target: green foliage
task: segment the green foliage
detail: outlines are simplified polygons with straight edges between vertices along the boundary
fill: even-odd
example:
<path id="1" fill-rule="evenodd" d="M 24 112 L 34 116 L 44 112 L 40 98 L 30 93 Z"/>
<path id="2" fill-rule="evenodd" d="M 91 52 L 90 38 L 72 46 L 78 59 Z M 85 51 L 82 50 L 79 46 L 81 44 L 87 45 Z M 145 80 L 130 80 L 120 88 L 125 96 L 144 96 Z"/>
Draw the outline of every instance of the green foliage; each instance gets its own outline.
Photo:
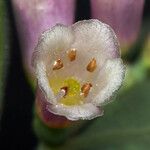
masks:
<path id="1" fill-rule="evenodd" d="M 78 131 L 83 127 L 89 125 L 88 123 L 87 125 L 87 121 L 84 121 L 76 122 L 70 126 L 65 128 L 51 128 L 44 124 L 41 120 L 36 114 L 35 112 L 34 114 L 33 127 L 36 134 L 40 142 L 44 143 L 44 147 L 45 145 L 45 144 L 52 147 L 57 147 L 61 145 L 67 141 L 72 135 L 77 134 Z M 41 146 L 43 147 L 43 143 Z"/>
<path id="2" fill-rule="evenodd" d="M 115 101 L 109 105 L 105 107 L 105 114 L 103 117 L 96 119 L 94 123 L 82 134 L 79 136 L 73 138 L 68 141 L 61 150 L 65 150 L 69 149 L 74 150 L 101 150 L 99 149 L 106 150 L 145 150 L 149 149 L 150 145 L 150 118 L 149 120 L 150 112 L 150 91 L 149 93 L 150 85 L 150 80 L 143 83 L 140 83 L 136 85 L 136 86 L 125 94 L 123 94 L 117 97 L 118 100 Z"/>
<path id="3" fill-rule="evenodd" d="M 79 132 L 77 136 L 72 136 L 66 141 L 64 145 L 60 145 L 60 147 L 50 147 L 42 143 L 39 145 L 38 150 L 49 150 L 53 149 L 62 150 L 102 150 L 145 150 L 149 149 L 150 145 L 149 141 L 150 137 L 150 118 L 149 120 L 150 112 L 150 91 L 149 93 L 150 85 L 150 80 L 146 80 L 146 81 L 139 83 L 125 93 L 118 95 L 116 100 L 112 103 L 106 106 L 105 107 L 105 116 L 95 119 L 94 122 L 83 131 Z M 59 136 L 49 136 L 49 132 L 47 132 L 47 139 L 54 138 L 54 140 L 59 140 Z"/>
<path id="4" fill-rule="evenodd" d="M 67 129 L 63 128 L 65 129 L 50 128 L 44 124 L 43 123 L 37 115 L 35 115 L 33 124 L 35 132 L 40 141 L 43 141 L 45 144 L 53 146 L 62 144 L 65 140 L 67 135 L 68 135 L 68 133 Z"/>

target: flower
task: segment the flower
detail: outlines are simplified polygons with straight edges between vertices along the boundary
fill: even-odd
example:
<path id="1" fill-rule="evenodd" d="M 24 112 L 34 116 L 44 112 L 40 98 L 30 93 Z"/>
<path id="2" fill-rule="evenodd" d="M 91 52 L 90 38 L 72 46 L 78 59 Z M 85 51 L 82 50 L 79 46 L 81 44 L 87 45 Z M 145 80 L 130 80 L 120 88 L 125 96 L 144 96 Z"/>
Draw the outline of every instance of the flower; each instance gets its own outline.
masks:
<path id="1" fill-rule="evenodd" d="M 86 119 L 89 120 L 94 118 L 98 116 L 103 116 L 103 111 L 102 106 L 107 103 L 111 101 L 111 98 L 115 91 L 118 90 L 121 84 L 124 77 L 125 68 L 120 57 L 119 46 L 116 36 L 114 32 L 111 27 L 97 20 L 92 19 L 90 20 L 80 21 L 70 26 L 60 25 L 62 24 L 57 24 L 49 30 L 45 31 L 39 39 L 39 41 L 34 53 L 32 61 L 38 83 L 38 86 L 41 90 L 47 102 L 46 109 L 50 112 L 56 115 L 65 116 L 67 119 L 72 120 Z"/>

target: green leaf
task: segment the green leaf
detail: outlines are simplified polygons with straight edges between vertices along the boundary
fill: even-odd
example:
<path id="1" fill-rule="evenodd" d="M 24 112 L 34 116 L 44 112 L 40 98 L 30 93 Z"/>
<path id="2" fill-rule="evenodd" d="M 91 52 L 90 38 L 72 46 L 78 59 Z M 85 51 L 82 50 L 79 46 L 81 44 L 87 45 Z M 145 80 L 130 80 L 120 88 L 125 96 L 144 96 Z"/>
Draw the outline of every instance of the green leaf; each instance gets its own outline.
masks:
<path id="1" fill-rule="evenodd" d="M 105 107 L 105 114 L 103 117 L 96 119 L 94 123 L 83 133 L 80 134 L 80 136 L 76 136 L 67 141 L 63 148 L 62 147 L 59 149 L 64 150 L 70 150 L 68 149 L 75 150 L 118 150 L 148 150 L 150 146 L 150 91 L 149 93 L 150 87 L 150 80 L 142 83 L 137 84 L 137 85 L 125 94 L 123 94 L 117 97 L 117 100 L 110 104 Z"/>

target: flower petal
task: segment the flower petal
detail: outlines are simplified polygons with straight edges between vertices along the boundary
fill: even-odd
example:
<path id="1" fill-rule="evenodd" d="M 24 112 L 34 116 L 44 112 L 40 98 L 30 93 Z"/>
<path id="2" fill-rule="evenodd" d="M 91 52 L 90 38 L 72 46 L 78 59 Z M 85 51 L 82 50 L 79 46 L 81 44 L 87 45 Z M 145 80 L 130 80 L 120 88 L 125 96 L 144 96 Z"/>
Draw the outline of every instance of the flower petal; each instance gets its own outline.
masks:
<path id="1" fill-rule="evenodd" d="M 35 49 L 34 59 L 31 60 L 35 61 L 36 60 L 35 56 L 38 55 L 38 60 L 39 58 L 40 55 L 42 59 L 44 62 L 46 57 L 46 55 L 51 56 L 51 59 L 55 59 L 62 51 L 68 49 L 72 43 L 73 39 L 72 31 L 66 26 L 59 24 L 57 24 L 57 25 L 44 32 L 43 33 L 39 40 L 37 47 Z M 47 58 L 50 59 L 49 57 Z"/>
<path id="2" fill-rule="evenodd" d="M 41 62 L 37 64 L 36 74 L 37 76 L 39 88 L 41 89 L 44 94 L 47 101 L 54 104 L 56 103 L 56 99 L 52 90 L 49 85 L 49 83 L 46 73 L 46 67 L 44 63 L 42 62 Z"/>
<path id="3" fill-rule="evenodd" d="M 73 38 L 71 30 L 67 27 L 63 25 L 58 24 L 52 28 L 51 29 L 44 32 L 40 38 L 32 59 L 33 66 L 35 70 L 38 81 L 39 86 L 43 92 L 44 92 L 47 99 L 50 103 L 56 103 L 56 99 L 52 90 L 49 84 L 49 82 L 47 74 L 47 70 L 52 70 L 50 64 L 58 58 L 61 57 L 65 50 L 69 48 L 73 40 Z"/>
<path id="4" fill-rule="evenodd" d="M 49 111 L 57 115 L 65 116 L 67 119 L 72 120 L 78 120 L 80 119 L 85 120 L 83 119 L 89 120 L 99 116 L 102 116 L 103 115 L 103 111 L 102 109 L 97 107 L 90 103 L 85 104 L 76 106 L 66 106 L 62 104 L 52 105 L 48 105 L 47 108 Z"/>
<path id="5" fill-rule="evenodd" d="M 101 87 L 103 88 L 99 90 L 99 92 L 92 102 L 93 103 L 98 106 L 104 105 L 105 104 L 111 101 L 110 97 L 111 97 L 116 90 L 118 90 L 122 83 L 125 73 L 125 66 L 123 64 L 122 60 L 119 58 L 115 59 L 109 60 L 108 59 L 103 69 L 102 70 L 99 74 L 99 78 L 98 80 L 97 78 L 97 83 L 100 79 L 101 81 L 101 77 L 105 77 L 106 78 L 102 80 L 105 80 L 104 86 Z M 101 74 L 103 74 L 102 76 L 101 76 Z"/>
<path id="6" fill-rule="evenodd" d="M 75 36 L 75 41 L 73 45 L 76 49 L 80 50 L 81 53 L 86 54 L 93 57 L 101 64 L 106 59 L 111 58 L 115 58 L 120 56 L 119 47 L 119 45 L 115 34 L 113 30 L 107 25 L 95 19 L 90 19 L 92 20 L 88 20 L 80 21 L 78 22 L 73 25 L 73 29 Z"/>

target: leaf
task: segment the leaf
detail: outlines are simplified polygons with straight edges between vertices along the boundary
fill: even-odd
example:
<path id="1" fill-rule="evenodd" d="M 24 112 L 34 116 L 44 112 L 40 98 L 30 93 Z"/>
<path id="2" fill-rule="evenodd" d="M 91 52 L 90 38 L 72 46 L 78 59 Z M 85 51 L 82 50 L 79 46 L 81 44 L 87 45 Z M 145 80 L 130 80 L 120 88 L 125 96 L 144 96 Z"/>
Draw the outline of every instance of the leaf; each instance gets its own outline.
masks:
<path id="1" fill-rule="evenodd" d="M 150 145 L 150 116 L 150 91 L 149 93 L 150 87 L 150 80 L 149 80 L 142 83 L 137 84 L 137 85 L 125 94 L 123 94 L 117 97 L 118 100 L 115 101 L 109 105 L 108 104 L 105 108 L 105 114 L 103 117 L 96 119 L 94 123 L 83 133 L 70 139 L 64 146 L 61 150 L 63 149 L 65 150 L 69 149 L 74 150 L 101 150 L 99 149 L 106 150 L 145 150 L 149 149 Z"/>

